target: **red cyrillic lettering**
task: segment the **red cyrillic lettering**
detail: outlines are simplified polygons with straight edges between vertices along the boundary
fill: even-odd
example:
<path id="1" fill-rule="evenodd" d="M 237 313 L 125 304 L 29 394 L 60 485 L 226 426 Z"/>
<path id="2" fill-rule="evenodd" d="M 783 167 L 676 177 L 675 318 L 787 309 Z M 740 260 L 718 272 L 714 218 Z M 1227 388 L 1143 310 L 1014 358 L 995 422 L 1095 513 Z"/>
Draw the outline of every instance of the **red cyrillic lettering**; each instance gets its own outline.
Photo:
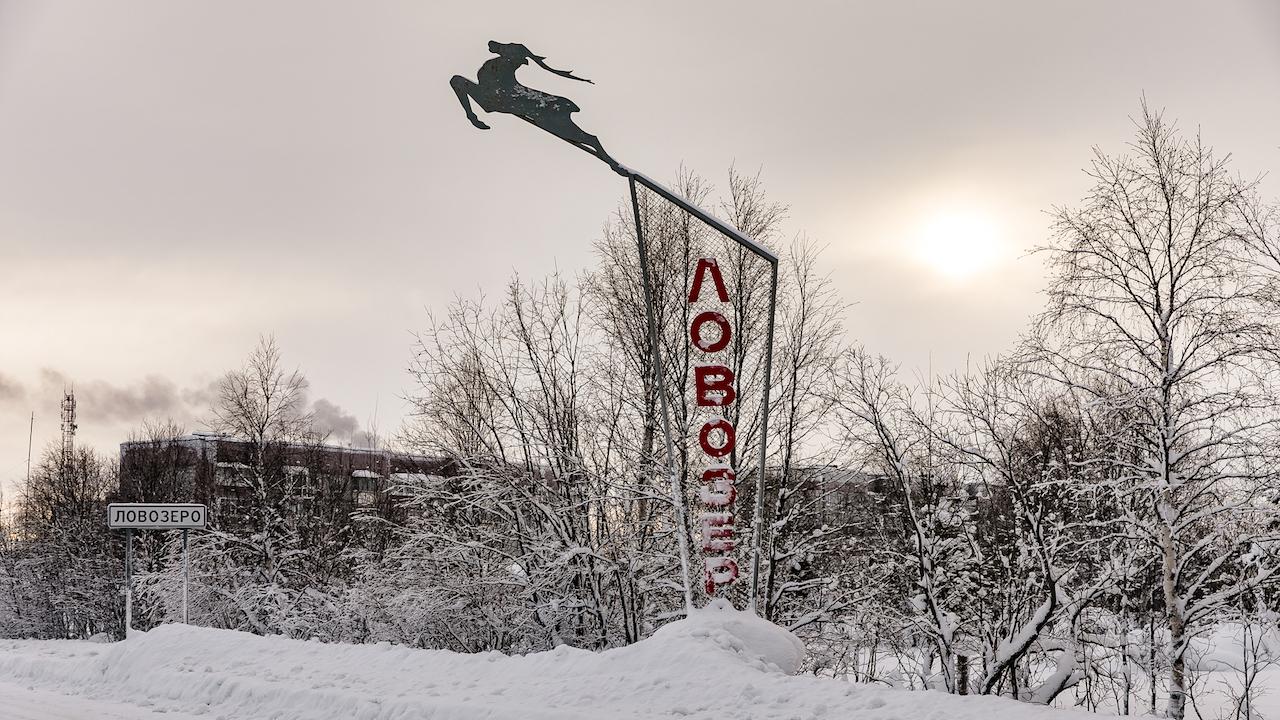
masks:
<path id="1" fill-rule="evenodd" d="M 702 473 L 702 481 L 710 486 L 700 489 L 700 499 L 703 504 L 712 507 L 726 507 L 731 506 L 736 498 L 736 474 L 734 470 L 726 465 L 709 467 Z"/>
<path id="2" fill-rule="evenodd" d="M 728 303 L 729 299 L 726 288 L 715 258 L 699 258 L 695 270 L 693 284 L 687 300 L 691 303 L 697 302 L 700 295 L 701 286 L 706 273 L 710 272 L 719 301 Z"/>
<path id="3" fill-rule="evenodd" d="M 702 540 L 701 548 L 706 552 L 726 552 L 734 549 L 734 533 L 733 514 L 726 512 L 704 512 L 699 517 Z"/>
<path id="4" fill-rule="evenodd" d="M 712 418 L 703 425 L 699 433 L 699 442 L 702 449 L 709 456 L 718 458 L 726 456 L 732 453 L 735 447 L 735 434 L 733 425 L 723 418 Z M 714 446 L 711 442 L 711 434 L 718 429 L 724 434 L 724 445 Z"/>
<path id="5" fill-rule="evenodd" d="M 704 311 L 695 317 L 690 326 L 690 338 L 695 347 L 707 353 L 713 353 L 724 349 L 729 343 L 732 335 L 730 323 L 721 313 L 714 311 Z M 713 342 L 707 344 L 702 334 L 702 329 L 706 323 L 714 323 L 719 327 L 720 336 Z"/>
<path id="6" fill-rule="evenodd" d="M 705 591 L 710 595 L 714 594 L 717 586 L 730 584 L 739 577 L 739 569 L 732 557 L 709 557 L 704 560 L 705 574 Z"/>
<path id="7" fill-rule="evenodd" d="M 736 393 L 733 387 L 734 374 L 728 367 L 720 365 L 700 365 L 695 368 L 695 390 L 697 406 L 725 406 L 730 404 L 736 399 Z"/>

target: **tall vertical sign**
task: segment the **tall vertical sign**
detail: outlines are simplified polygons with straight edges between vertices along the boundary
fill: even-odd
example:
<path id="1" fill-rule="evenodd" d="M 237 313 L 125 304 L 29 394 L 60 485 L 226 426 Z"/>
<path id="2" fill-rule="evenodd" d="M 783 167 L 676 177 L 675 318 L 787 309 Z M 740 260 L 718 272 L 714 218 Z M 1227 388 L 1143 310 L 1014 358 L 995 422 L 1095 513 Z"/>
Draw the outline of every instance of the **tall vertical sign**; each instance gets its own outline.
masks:
<path id="1" fill-rule="evenodd" d="M 476 114 L 473 102 L 486 112 L 516 116 L 606 163 L 629 183 L 644 291 L 654 385 L 660 402 L 665 444 L 666 474 L 670 483 L 676 540 L 681 566 L 681 583 L 687 610 L 693 609 L 689 529 L 684 503 L 684 485 L 678 475 L 652 285 L 637 190 L 639 184 L 695 218 L 771 266 L 765 343 L 754 508 L 751 516 L 750 583 L 747 592 L 748 606 L 755 607 L 764 535 L 763 520 L 774 327 L 779 260 L 774 252 L 643 174 L 622 165 L 605 151 L 600 140 L 577 125 L 570 115 L 580 110 L 574 101 L 522 85 L 515 76 L 516 71 L 530 62 L 561 77 L 590 82 L 569 72 L 555 69 L 523 44 L 490 42 L 487 48 L 496 56 L 484 62 L 474 81 L 456 74 L 449 81 L 468 119 L 477 129 L 490 129 Z M 711 594 L 738 579 L 739 569 L 732 553 L 735 545 L 734 507 L 736 474 L 730 463 L 735 456 L 734 426 L 724 416 L 724 409 L 736 400 L 734 372 L 724 364 L 709 362 L 696 367 L 697 405 L 721 410 L 703 424 L 698 441 L 707 458 L 699 494 L 703 510 L 699 517 L 707 592 Z M 699 312 L 689 331 L 694 346 L 711 357 L 728 347 L 733 330 L 721 312 Z M 709 278 L 721 303 L 729 302 L 724 282 L 714 258 L 700 258 L 689 297 L 691 305 L 699 296 L 703 282 Z M 706 335 L 715 325 L 718 335 Z"/>
<path id="2" fill-rule="evenodd" d="M 736 474 L 732 464 L 735 447 L 735 428 L 724 412 L 736 401 L 735 376 L 730 367 L 718 361 L 717 355 L 728 347 L 732 338 L 732 327 L 725 315 L 717 310 L 704 310 L 694 317 L 689 327 L 690 343 L 703 353 L 707 362 L 699 362 L 694 369 L 696 405 L 700 408 L 710 408 L 711 415 L 703 423 L 698 434 L 699 445 L 706 458 L 706 468 L 702 471 L 699 495 L 702 506 L 698 521 L 704 558 L 704 582 L 707 595 L 715 596 L 721 587 L 731 584 L 738 578 L 739 570 L 732 553 L 735 547 L 734 502 L 736 498 Z M 716 258 L 705 257 L 698 260 L 688 298 L 691 308 L 698 302 L 709 279 L 716 298 L 723 305 L 730 301 Z"/>

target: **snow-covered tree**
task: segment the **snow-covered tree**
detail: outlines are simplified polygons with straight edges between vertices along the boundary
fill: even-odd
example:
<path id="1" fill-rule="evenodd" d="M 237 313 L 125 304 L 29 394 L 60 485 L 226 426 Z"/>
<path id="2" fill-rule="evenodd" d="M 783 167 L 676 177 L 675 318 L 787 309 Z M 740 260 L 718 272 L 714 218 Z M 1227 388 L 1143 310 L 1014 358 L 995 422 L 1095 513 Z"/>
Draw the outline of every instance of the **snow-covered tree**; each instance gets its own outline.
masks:
<path id="1" fill-rule="evenodd" d="M 974 592 L 978 559 L 971 541 L 972 517 L 954 469 L 946 466 L 934 446 L 933 418 L 927 406 L 922 409 L 911 388 L 898 379 L 896 367 L 886 359 L 873 357 L 857 348 L 847 353 L 834 387 L 835 415 L 839 423 L 838 441 L 847 448 L 853 465 L 887 480 L 882 512 L 889 516 L 883 527 L 883 544 L 875 550 L 896 581 L 883 609 L 902 618 L 904 640 L 918 647 L 919 675 L 928 687 L 936 684 L 949 692 L 960 692 L 957 661 L 963 636 L 974 634 L 969 610 Z"/>
<path id="2" fill-rule="evenodd" d="M 123 606 L 119 592 L 123 565 L 120 544 L 105 527 L 106 506 L 115 487 L 116 470 L 113 464 L 87 448 L 75 448 L 69 453 L 51 447 L 33 469 L 29 480 L 21 485 L 12 527 L 0 529 L 6 536 L 0 543 L 0 592 L 4 592 L 13 614 L 0 614 L 0 635 L 52 638 L 86 638 L 99 633 L 120 633 Z"/>
<path id="3" fill-rule="evenodd" d="M 813 242 L 802 238 L 791 244 L 782 260 L 777 347 L 774 360 L 775 396 L 770 428 L 775 439 L 766 506 L 761 522 L 763 559 L 756 606 L 762 616 L 816 640 L 824 624 L 835 623 L 835 631 L 868 591 L 854 575 L 866 567 L 863 558 L 854 549 L 854 536 L 865 518 L 854 513 L 848 498 L 860 492 L 857 474 L 831 464 L 822 452 L 832 401 L 833 376 L 843 349 L 842 303 L 830 278 L 819 270 L 820 251 Z"/>
<path id="4" fill-rule="evenodd" d="M 534 289 L 513 281 L 502 304 L 490 312 L 479 304 L 461 301 L 421 339 L 415 370 L 421 388 L 416 398 L 419 416 L 409 438 L 415 448 L 454 457 L 461 474 L 446 481 L 409 484 L 397 491 L 407 495 L 411 518 L 392 557 L 413 570 L 418 594 L 455 609 L 446 621 L 472 629 L 449 645 L 476 649 L 500 640 L 505 648 L 536 649 L 563 643 L 599 648 L 622 642 L 636 622 L 628 617 L 620 585 L 633 586 L 639 558 L 620 534 L 629 530 L 622 521 L 638 500 L 612 466 L 619 452 L 589 450 L 594 434 L 616 432 L 619 418 L 598 414 L 595 403 L 614 400 L 593 388 L 594 351 L 585 341 L 581 299 L 558 277 Z M 444 629 L 437 626 L 429 631 L 439 637 Z"/>
<path id="5" fill-rule="evenodd" d="M 1272 546 L 1235 519 L 1273 509 L 1256 501 L 1255 489 L 1274 481 L 1275 465 L 1265 460 L 1280 414 L 1271 388 L 1280 338 L 1264 313 L 1267 291 L 1247 224 L 1238 211 L 1254 189 L 1230 174 L 1227 163 L 1197 138 L 1185 139 L 1159 113 L 1144 108 L 1130 153 L 1113 157 L 1098 151 L 1089 174 L 1095 185 L 1080 207 L 1056 211 L 1056 238 L 1044 251 L 1050 268 L 1049 307 L 1039 318 L 1030 344 L 1044 376 L 1085 397 L 1094 414 L 1120 413 L 1132 421 L 1116 426 L 1115 455 L 1096 459 L 1118 470 L 1112 490 L 1130 499 L 1127 530 L 1156 551 L 1169 644 L 1169 717 L 1184 718 L 1187 687 L 1186 653 L 1191 640 L 1238 598 L 1274 576 Z"/>

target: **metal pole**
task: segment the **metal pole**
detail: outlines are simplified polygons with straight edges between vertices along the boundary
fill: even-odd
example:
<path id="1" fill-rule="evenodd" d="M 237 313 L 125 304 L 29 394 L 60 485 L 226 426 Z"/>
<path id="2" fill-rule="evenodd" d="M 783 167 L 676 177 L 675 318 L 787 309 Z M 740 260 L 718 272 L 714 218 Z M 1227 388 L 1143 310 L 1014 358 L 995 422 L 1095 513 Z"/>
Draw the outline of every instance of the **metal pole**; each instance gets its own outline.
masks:
<path id="1" fill-rule="evenodd" d="M 644 240 L 636 186 L 636 179 L 634 175 L 628 177 L 641 267 L 655 386 L 660 402 L 666 449 L 666 464 L 676 516 L 677 533 L 683 577 L 683 584 L 686 612 L 694 610 L 690 571 L 688 529 L 683 499 L 683 490 L 676 473 L 675 453 L 665 385 L 665 375 L 661 362 L 659 334 L 656 323 L 646 245 Z"/>
<path id="2" fill-rule="evenodd" d="M 182 533 L 183 575 L 182 612 L 183 624 L 189 624 L 188 617 L 188 596 L 189 574 L 188 543 L 188 529 L 183 528 Z"/>
<path id="3" fill-rule="evenodd" d="M 765 359 L 758 474 L 753 522 L 753 537 L 751 581 L 748 591 L 748 605 L 752 610 L 756 610 L 759 587 L 759 576 L 766 529 L 763 525 L 767 462 L 768 421 L 771 405 L 771 375 L 775 328 L 779 258 L 772 251 L 684 199 L 674 192 L 648 177 L 627 168 L 622 168 L 630 182 L 633 204 L 639 230 L 639 217 L 635 186 L 638 182 L 665 199 L 675 204 L 770 264 L 771 278 Z M 649 289 L 647 268 L 642 264 L 646 279 L 646 293 Z M 645 259 L 642 241 L 642 263 Z M 651 319 L 651 328 L 657 334 Z M 664 392 L 662 396 L 665 404 L 666 397 Z M 648 294 L 645 301 L 650 302 Z"/>
<path id="4" fill-rule="evenodd" d="M 767 448 L 770 404 L 772 355 L 774 343 L 777 286 L 778 282 L 778 262 L 776 258 L 771 261 L 771 280 L 769 300 L 769 312 L 764 372 L 764 382 L 760 440 L 759 445 L 759 462 L 753 523 L 754 532 L 751 579 L 748 603 L 751 610 L 756 611 L 759 584 L 760 560 L 764 547 L 765 528 L 763 527 Z"/>
<path id="5" fill-rule="evenodd" d="M 26 479 L 29 488 L 30 484 L 31 464 L 33 434 L 34 430 L 34 411 L 31 414 L 29 429 L 29 438 L 27 459 L 26 468 Z"/>
<path id="6" fill-rule="evenodd" d="M 767 431 L 770 406 L 770 391 L 779 259 L 772 251 L 645 175 L 619 164 L 614 170 L 628 179 L 636 222 L 637 238 L 640 249 L 642 269 L 657 387 L 662 400 L 664 428 L 667 439 L 668 466 L 672 475 L 673 498 L 679 518 L 679 531 L 682 537 L 687 536 L 682 497 L 677 496 L 680 489 L 674 473 L 674 451 L 663 381 L 647 264 L 647 257 L 642 235 L 636 187 L 637 182 L 658 195 L 680 207 L 707 225 L 769 263 L 771 267 L 771 282 L 764 379 L 765 384 L 762 408 L 759 466 L 753 522 L 754 529 L 751 585 L 748 591 L 748 606 L 755 611 L 758 592 L 758 580 L 764 533 L 762 529 L 767 451 Z M 682 542 L 681 553 L 687 609 L 693 609 L 687 542 Z M 602 160 L 596 152 L 561 136 L 555 136 Z M 537 126 L 530 118 L 517 116 Z"/>
<path id="7" fill-rule="evenodd" d="M 126 640 L 131 629 L 132 579 L 133 549 L 133 532 L 131 528 L 126 529 L 125 584 L 125 634 Z"/>

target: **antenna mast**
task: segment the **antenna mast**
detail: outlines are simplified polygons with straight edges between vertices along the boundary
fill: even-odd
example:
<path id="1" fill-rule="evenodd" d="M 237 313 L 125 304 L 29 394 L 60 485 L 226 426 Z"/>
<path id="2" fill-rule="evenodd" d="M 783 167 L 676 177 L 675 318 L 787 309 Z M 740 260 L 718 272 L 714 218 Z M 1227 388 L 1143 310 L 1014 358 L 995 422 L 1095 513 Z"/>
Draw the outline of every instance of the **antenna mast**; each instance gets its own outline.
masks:
<path id="1" fill-rule="evenodd" d="M 34 423 L 34 411 L 32 411 L 30 420 L 29 431 L 29 439 L 28 446 L 26 479 L 29 488 L 30 482 L 31 460 Z"/>
<path id="2" fill-rule="evenodd" d="M 61 415 L 62 443 L 61 448 L 62 464 L 64 469 L 68 469 L 72 466 L 74 452 L 75 434 L 77 429 L 76 414 L 76 402 L 73 389 L 64 391 L 64 397 L 61 404 Z"/>

